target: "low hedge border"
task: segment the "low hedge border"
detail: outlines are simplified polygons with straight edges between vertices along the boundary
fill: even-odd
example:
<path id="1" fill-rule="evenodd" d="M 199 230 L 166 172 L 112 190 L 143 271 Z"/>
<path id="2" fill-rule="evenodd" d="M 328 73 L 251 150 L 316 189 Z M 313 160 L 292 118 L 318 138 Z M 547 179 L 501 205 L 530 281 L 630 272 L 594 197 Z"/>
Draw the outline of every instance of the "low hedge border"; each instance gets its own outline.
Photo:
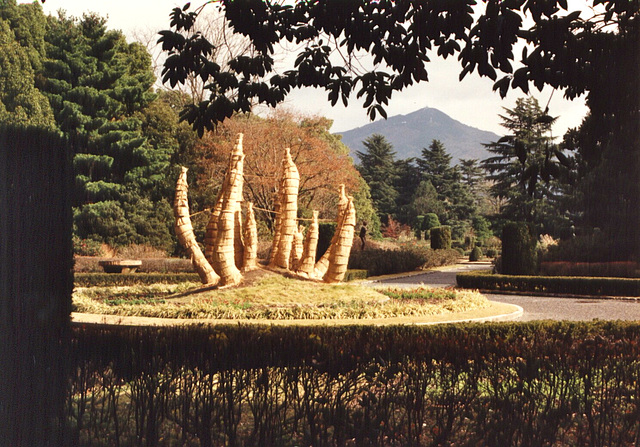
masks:
<path id="1" fill-rule="evenodd" d="M 531 322 L 424 326 L 253 326 L 240 324 L 220 326 L 135 327 L 79 325 L 72 328 L 68 362 L 70 374 L 65 403 L 62 446 L 153 445 L 331 446 L 360 445 L 415 446 L 436 445 L 637 446 L 640 429 L 640 406 L 637 399 L 640 380 L 640 327 L 637 323 L 603 322 Z"/>
<path id="2" fill-rule="evenodd" d="M 80 287 L 113 287 L 158 284 L 177 284 L 185 282 L 201 282 L 197 273 L 141 273 L 121 274 L 99 273 L 76 273 L 74 277 L 75 286 Z M 368 274 L 366 270 L 353 269 L 347 271 L 344 279 L 345 282 L 368 278 Z"/>
<path id="3" fill-rule="evenodd" d="M 185 282 L 201 282 L 197 273 L 133 273 L 123 274 L 101 273 L 75 273 L 74 278 L 74 283 L 76 287 L 113 287 L 158 284 L 177 284 Z"/>
<path id="4" fill-rule="evenodd" d="M 563 294 L 568 295 L 593 296 L 631 297 L 640 297 L 640 279 L 622 278 L 590 277 L 527 276 L 493 274 L 488 270 L 458 273 L 456 277 L 458 286 L 462 288 L 523 293 Z"/>

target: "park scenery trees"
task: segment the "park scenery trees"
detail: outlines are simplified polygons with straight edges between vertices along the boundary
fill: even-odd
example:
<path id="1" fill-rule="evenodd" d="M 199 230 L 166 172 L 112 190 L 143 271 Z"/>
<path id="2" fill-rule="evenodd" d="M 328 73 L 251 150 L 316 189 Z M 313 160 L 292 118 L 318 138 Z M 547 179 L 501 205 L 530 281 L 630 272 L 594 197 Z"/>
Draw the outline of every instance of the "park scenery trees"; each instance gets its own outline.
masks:
<path id="1" fill-rule="evenodd" d="M 274 105 L 283 100 L 294 87 L 309 86 L 324 88 L 332 105 L 341 99 L 346 105 L 353 94 L 362 99 L 370 117 L 385 113 L 384 108 L 394 93 L 410 85 L 427 79 L 428 52 L 432 51 L 443 57 L 457 55 L 461 63 L 461 79 L 473 71 L 495 81 L 494 87 L 502 96 L 515 87 L 528 94 L 532 84 L 539 89 L 546 85 L 562 90 L 569 99 L 585 93 L 592 117 L 604 120 L 595 137 L 579 149 L 589 161 L 589 173 L 584 180 L 586 221 L 598 225 L 609 238 L 622 237 L 618 229 L 623 227 L 628 257 L 640 254 L 640 225 L 638 167 L 640 157 L 638 119 L 638 1 L 595 1 L 598 10 L 586 17 L 579 11 L 570 11 L 566 1 L 538 2 L 486 2 L 482 11 L 474 16 L 473 0 L 441 4 L 408 2 L 300 2 L 293 5 L 270 4 L 261 2 L 221 2 L 232 28 L 252 41 L 257 51 L 253 57 L 243 56 L 229 62 L 233 72 L 224 71 L 207 57 L 212 48 L 203 36 L 189 32 L 197 13 L 187 9 L 174 8 L 171 19 L 172 30 L 162 31 L 161 43 L 169 54 L 162 78 L 173 85 L 182 82 L 190 72 L 209 79 L 210 98 L 197 106 L 188 107 L 183 116 L 197 129 L 207 128 L 238 111 L 250 110 L 251 101 Z M 291 69 L 276 71 L 273 55 L 280 41 L 295 41 L 302 47 Z M 350 62 L 362 53 L 371 54 L 375 65 L 368 70 Z M 329 56 L 335 48 L 345 57 L 337 62 Z M 515 55 L 515 45 L 525 43 L 520 58 Z M 527 14 L 534 22 L 530 25 L 522 18 Z M 609 198 L 602 201 L 601 191 L 607 191 Z"/>
<path id="2" fill-rule="evenodd" d="M 72 278 L 71 240 L 116 246 L 144 244 L 178 255 L 170 203 L 179 173 L 176 216 L 193 223 L 198 237 L 198 216 L 209 216 L 223 179 L 244 163 L 245 190 L 266 233 L 283 224 L 275 212 L 278 187 L 300 182 L 297 205 L 287 210 L 288 222 L 320 217 L 331 220 L 342 206 L 335 186 L 346 185 L 358 215 L 375 235 L 380 220 L 389 231 L 409 224 L 417 234 L 432 230 L 443 247 L 466 239 L 468 250 L 502 228 L 512 236 L 508 246 L 521 247 L 518 260 L 530 274 L 539 267 L 535 245 L 540 231 L 565 239 L 548 253 L 633 264 L 640 259 L 639 1 L 593 0 L 591 13 L 571 11 L 566 0 L 413 2 L 408 0 L 275 2 L 222 0 L 174 9 L 158 40 L 168 55 L 160 77 L 170 87 L 196 80 L 197 93 L 155 89 L 151 57 L 143 44 L 130 42 L 96 14 L 45 16 L 39 5 L 0 1 L 0 230 L 0 333 L 5 335 L 0 372 L 0 437 L 13 445 L 157 444 L 232 445 L 343 445 L 347 443 L 413 445 L 486 444 L 630 445 L 637 441 L 638 326 L 613 324 L 422 328 L 392 327 L 226 327 L 116 329 L 70 326 Z M 255 104 L 277 106 L 295 88 L 309 86 L 324 89 L 331 104 L 361 99 L 370 118 L 381 117 L 395 92 L 428 79 L 428 61 L 433 56 L 459 58 L 462 78 L 472 73 L 492 79 L 497 93 L 550 86 L 571 99 L 585 93 L 590 115 L 558 143 L 549 134 L 554 118 L 528 95 L 501 116 L 507 135 L 487 145 L 493 156 L 484 161 L 454 160 L 439 140 L 425 141 L 421 157 L 396 161 L 394 147 L 380 134 L 365 139 L 355 166 L 326 118 L 280 112 L 256 117 Z M 210 315 L 283 315 L 283 319 L 309 315 L 313 304 L 300 305 L 300 284 L 282 280 L 260 283 L 249 292 L 256 301 L 214 289 L 197 304 L 161 300 L 188 299 L 192 282 L 124 292 L 127 275 L 77 277 L 77 281 L 114 281 L 107 291 L 81 308 Z M 315 307 L 328 319 L 369 317 L 377 312 L 424 312 L 435 300 L 442 307 L 460 306 L 459 291 L 388 291 L 384 298 L 367 288 L 302 289 L 308 295 L 332 296 Z M 377 274 L 420 268 L 433 253 L 411 239 L 411 248 L 361 250 L 360 261 Z M 200 13 L 219 6 L 229 28 L 251 49 L 220 59 L 217 46 L 194 28 Z M 279 42 L 294 42 L 299 52 L 288 67 L 279 67 L 275 59 Z M 232 167 L 228 155 L 239 133 L 245 133 L 245 156 L 238 151 Z M 268 302 L 276 291 L 297 295 L 279 307 Z M 349 232 L 334 237 L 352 243 L 355 216 L 349 211 Z M 438 249 L 443 263 L 458 259 L 458 252 Z M 636 282 L 613 280 L 616 290 L 634 290 Z M 285 146 L 288 177 L 277 178 Z M 486 301 L 471 293 L 464 303 L 482 307 Z M 504 397 L 509 386 L 534 391 Z M 224 216 L 227 230 L 236 224 L 235 217 Z M 133 275 L 133 281 L 153 280 L 153 276 Z M 370 55 L 370 66 L 354 61 Z M 511 285 L 531 280 L 510 277 Z"/>

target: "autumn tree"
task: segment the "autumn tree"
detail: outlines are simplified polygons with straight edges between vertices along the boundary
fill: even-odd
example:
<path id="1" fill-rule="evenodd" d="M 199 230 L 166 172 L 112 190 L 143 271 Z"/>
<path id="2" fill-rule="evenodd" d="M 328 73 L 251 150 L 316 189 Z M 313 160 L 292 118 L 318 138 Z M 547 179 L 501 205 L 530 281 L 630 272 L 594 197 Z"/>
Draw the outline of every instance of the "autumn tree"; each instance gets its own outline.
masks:
<path id="1" fill-rule="evenodd" d="M 360 176 L 356 170 L 346 148 L 337 137 L 328 133 L 332 122 L 324 118 L 300 116 L 290 112 L 278 111 L 264 119 L 253 115 L 239 115 L 225 121 L 213 132 L 204 134 L 197 150 L 199 157 L 198 163 L 204 168 L 198 179 L 198 186 L 216 192 L 227 165 L 229 153 L 238 133 L 244 133 L 243 143 L 245 156 L 244 167 L 244 199 L 253 202 L 256 215 L 271 228 L 274 218 L 276 193 L 285 148 L 289 146 L 294 161 L 300 174 L 299 202 L 299 216 L 310 219 L 312 210 L 319 210 L 321 219 L 335 219 L 338 185 L 344 184 L 348 193 L 360 198 L 354 202 L 357 208 L 365 209 L 367 205 L 367 194 L 360 192 L 363 188 Z"/>

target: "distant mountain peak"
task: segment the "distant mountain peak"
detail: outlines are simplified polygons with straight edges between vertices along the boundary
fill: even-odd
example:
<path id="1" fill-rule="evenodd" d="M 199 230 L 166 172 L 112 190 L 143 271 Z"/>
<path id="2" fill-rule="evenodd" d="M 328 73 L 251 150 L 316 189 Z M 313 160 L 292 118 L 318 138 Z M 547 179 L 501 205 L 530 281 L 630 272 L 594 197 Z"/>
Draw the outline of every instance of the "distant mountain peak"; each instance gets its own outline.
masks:
<path id="1" fill-rule="evenodd" d="M 403 115 L 397 115 L 343 132 L 339 132 L 342 136 L 342 142 L 350 148 L 350 152 L 355 161 L 359 161 L 355 152 L 363 150 L 362 142 L 372 134 L 381 134 L 392 144 L 399 160 L 413 157 L 420 157 L 423 148 L 428 147 L 433 139 L 439 139 L 456 162 L 460 159 L 484 159 L 490 155 L 481 144 L 496 141 L 501 137 L 494 133 L 478 129 L 464 124 L 452 118 L 440 110 L 428 106 L 413 112 Z"/>

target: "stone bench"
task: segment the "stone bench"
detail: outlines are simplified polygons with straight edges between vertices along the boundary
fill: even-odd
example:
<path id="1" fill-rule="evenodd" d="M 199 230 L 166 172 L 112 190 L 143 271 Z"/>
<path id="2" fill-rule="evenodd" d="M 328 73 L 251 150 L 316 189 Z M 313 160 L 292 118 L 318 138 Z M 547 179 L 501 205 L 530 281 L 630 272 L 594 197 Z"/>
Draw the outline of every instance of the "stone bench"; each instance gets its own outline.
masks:
<path id="1" fill-rule="evenodd" d="M 141 266 L 142 262 L 141 260 L 105 260 L 103 261 L 99 261 L 99 264 L 103 269 L 106 273 L 134 273 Z"/>

